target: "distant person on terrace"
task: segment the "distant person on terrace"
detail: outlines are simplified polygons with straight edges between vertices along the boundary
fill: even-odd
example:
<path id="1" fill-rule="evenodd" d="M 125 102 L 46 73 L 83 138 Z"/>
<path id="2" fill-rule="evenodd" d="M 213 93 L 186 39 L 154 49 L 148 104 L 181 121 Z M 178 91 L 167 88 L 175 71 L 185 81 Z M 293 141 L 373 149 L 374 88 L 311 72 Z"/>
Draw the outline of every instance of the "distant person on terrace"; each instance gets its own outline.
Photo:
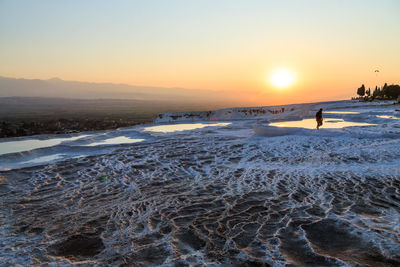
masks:
<path id="1" fill-rule="evenodd" d="M 320 126 L 324 125 L 323 124 L 322 110 L 323 110 L 321 107 L 320 109 L 316 114 L 317 127 L 316 127 L 319 131 Z"/>

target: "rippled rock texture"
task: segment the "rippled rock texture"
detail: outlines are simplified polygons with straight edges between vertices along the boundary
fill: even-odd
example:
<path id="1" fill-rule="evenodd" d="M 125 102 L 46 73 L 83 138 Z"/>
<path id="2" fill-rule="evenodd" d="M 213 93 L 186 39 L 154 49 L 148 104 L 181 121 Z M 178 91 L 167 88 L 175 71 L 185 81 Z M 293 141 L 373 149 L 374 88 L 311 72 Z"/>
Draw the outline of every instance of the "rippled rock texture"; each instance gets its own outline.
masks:
<path id="1" fill-rule="evenodd" d="M 161 138 L 158 142 L 135 144 L 106 155 L 74 159 L 41 167 L 35 167 L 1 173 L 0 187 L 1 201 L 1 259 L 5 265 L 37 265 L 51 263 L 63 265 L 130 266 L 185 266 L 202 265 L 225 266 L 400 266 L 400 182 L 399 175 L 400 141 L 396 139 L 344 139 L 291 136 L 273 138 L 221 136 L 210 134 L 205 136 L 183 135 Z"/>

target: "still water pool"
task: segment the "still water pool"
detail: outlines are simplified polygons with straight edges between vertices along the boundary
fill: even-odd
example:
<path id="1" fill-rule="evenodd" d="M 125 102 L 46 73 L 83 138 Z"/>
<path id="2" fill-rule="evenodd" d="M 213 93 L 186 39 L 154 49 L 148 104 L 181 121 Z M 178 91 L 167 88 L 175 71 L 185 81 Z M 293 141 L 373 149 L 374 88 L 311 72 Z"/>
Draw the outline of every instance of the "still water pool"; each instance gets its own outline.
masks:
<path id="1" fill-rule="evenodd" d="M 226 126 L 232 124 L 230 123 L 192 123 L 188 124 L 174 124 L 164 125 L 152 126 L 144 128 L 144 131 L 152 132 L 169 133 L 173 132 L 191 130 L 198 129 L 206 127 L 215 126 Z"/>
<path id="2" fill-rule="evenodd" d="M 335 129 L 354 126 L 372 126 L 377 124 L 366 123 L 362 122 L 356 122 L 344 121 L 343 119 L 331 118 L 325 118 L 321 127 L 322 128 L 326 128 Z M 298 121 L 287 121 L 270 123 L 269 125 L 271 126 L 282 127 L 296 127 L 310 129 L 315 129 L 316 127 L 316 121 L 313 117 L 312 119 L 305 119 Z"/>

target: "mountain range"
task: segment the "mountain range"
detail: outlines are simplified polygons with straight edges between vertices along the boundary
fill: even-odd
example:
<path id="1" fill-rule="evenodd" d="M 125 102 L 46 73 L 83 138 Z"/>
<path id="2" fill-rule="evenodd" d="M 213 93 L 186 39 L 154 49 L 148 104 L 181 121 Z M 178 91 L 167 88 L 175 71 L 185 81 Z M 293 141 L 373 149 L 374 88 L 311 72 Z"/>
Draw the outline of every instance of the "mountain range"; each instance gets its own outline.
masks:
<path id="1" fill-rule="evenodd" d="M 218 104 L 224 106 L 240 105 L 240 97 L 231 93 L 219 91 L 196 90 L 174 87 L 174 88 L 143 86 L 136 86 L 124 84 L 102 83 L 98 83 L 74 81 L 68 81 L 57 78 L 53 78 L 45 80 L 36 79 L 10 78 L 0 76 L 0 97 L 38 97 L 61 98 L 88 99 L 133 99 L 138 100 L 171 102 L 178 103 L 182 102 L 187 103 L 199 103 Z"/>

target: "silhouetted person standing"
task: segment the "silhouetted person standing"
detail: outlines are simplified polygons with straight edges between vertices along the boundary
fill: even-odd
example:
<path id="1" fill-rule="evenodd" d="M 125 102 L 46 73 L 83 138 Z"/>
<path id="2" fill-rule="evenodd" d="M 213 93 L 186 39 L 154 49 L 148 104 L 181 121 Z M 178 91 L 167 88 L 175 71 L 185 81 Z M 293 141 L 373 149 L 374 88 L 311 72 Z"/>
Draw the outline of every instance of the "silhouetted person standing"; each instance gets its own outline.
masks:
<path id="1" fill-rule="evenodd" d="M 319 131 L 319 127 L 323 125 L 323 121 L 322 112 L 323 109 L 321 107 L 320 109 L 316 114 L 317 127 L 316 127 Z"/>

